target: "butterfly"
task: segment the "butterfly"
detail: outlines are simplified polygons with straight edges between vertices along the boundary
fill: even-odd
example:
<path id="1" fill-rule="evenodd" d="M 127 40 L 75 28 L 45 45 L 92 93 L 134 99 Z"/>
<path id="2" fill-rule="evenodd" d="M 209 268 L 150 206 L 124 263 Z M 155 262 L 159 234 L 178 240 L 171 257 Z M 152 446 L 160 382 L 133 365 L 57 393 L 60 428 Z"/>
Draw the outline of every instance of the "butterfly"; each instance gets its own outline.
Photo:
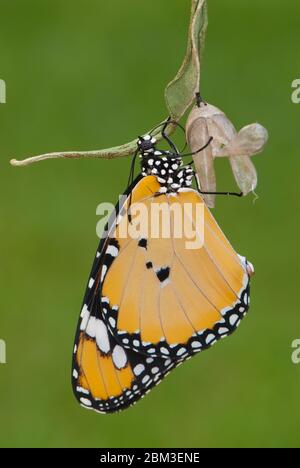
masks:
<path id="1" fill-rule="evenodd" d="M 100 241 L 86 290 L 75 339 L 72 372 L 72 383 L 75 396 L 83 407 L 102 413 L 111 413 L 125 409 L 138 401 L 166 376 L 169 372 L 194 355 L 208 348 L 234 331 L 248 311 L 250 300 L 250 278 L 254 272 L 253 267 L 245 258 L 237 254 L 221 230 L 203 201 L 200 188 L 193 189 L 192 184 L 195 173 L 190 165 L 183 166 L 183 157 L 165 133 L 165 126 L 162 132 L 171 147 L 171 151 L 158 150 L 156 140 L 151 134 L 138 138 L 136 155 L 141 157 L 141 173 L 130 185 L 109 221 L 105 235 Z M 164 219 L 168 235 L 162 232 L 160 223 Z M 136 217 L 137 208 L 143 208 L 143 217 Z"/>

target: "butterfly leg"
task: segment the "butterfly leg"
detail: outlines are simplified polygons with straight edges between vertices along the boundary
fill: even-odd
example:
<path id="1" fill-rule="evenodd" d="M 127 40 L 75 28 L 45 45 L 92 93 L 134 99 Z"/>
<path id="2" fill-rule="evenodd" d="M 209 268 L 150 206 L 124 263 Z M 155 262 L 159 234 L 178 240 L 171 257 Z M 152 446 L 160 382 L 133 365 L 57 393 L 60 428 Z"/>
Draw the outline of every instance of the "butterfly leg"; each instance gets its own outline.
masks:
<path id="1" fill-rule="evenodd" d="M 241 197 L 243 196 L 243 192 L 238 192 L 240 193 L 234 192 L 218 192 L 202 191 L 200 185 L 198 176 L 196 172 L 194 171 L 193 170 L 194 177 L 196 182 L 197 190 L 200 194 L 209 195 L 219 195 L 232 196 Z"/>

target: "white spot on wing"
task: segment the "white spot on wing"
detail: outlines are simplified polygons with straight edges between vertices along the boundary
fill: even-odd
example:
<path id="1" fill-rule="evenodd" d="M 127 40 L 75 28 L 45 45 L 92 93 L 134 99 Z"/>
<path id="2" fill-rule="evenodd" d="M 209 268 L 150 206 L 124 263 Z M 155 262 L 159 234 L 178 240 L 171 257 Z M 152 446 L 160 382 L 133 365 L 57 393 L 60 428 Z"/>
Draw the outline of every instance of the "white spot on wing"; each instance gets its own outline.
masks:
<path id="1" fill-rule="evenodd" d="M 94 317 L 90 317 L 85 331 L 87 335 L 91 337 L 91 338 L 95 338 L 96 330 L 96 318 Z"/>
<path id="2" fill-rule="evenodd" d="M 104 353 L 108 353 L 110 350 L 110 346 L 107 328 L 103 321 L 98 319 L 96 323 L 96 334 L 95 332 L 96 341 L 98 348 Z"/>
<path id="3" fill-rule="evenodd" d="M 176 354 L 178 355 L 176 356 L 180 356 L 183 355 L 186 351 L 186 349 L 182 347 L 182 348 L 179 349 Z"/>
<path id="4" fill-rule="evenodd" d="M 124 350 L 121 346 L 117 345 L 116 345 L 113 350 L 112 354 L 112 358 L 115 365 L 118 369 L 121 369 L 125 367 L 127 363 L 127 356 Z"/>
<path id="5" fill-rule="evenodd" d="M 193 341 L 191 344 L 192 348 L 201 348 L 201 343 L 198 341 Z"/>
<path id="6" fill-rule="evenodd" d="M 112 257 L 116 257 L 118 255 L 118 251 L 119 252 L 117 247 L 112 245 L 109 245 L 107 249 L 106 253 L 112 256 Z"/>
<path id="7" fill-rule="evenodd" d="M 236 324 L 239 320 L 239 316 L 237 314 L 233 314 L 232 316 L 231 314 L 229 321 L 231 325 L 231 326 L 235 326 Z"/>
<path id="8" fill-rule="evenodd" d="M 220 335 L 229 333 L 229 329 L 225 327 L 220 327 L 222 328 L 219 328 L 218 332 Z"/>
<path id="9" fill-rule="evenodd" d="M 135 375 L 138 376 L 145 370 L 145 368 L 143 364 L 138 364 L 133 370 Z"/>
<path id="10" fill-rule="evenodd" d="M 116 320 L 112 317 L 109 318 L 110 325 L 114 328 L 116 324 Z"/>
<path id="11" fill-rule="evenodd" d="M 149 375 L 145 375 L 142 380 L 143 385 L 144 384 L 149 381 L 150 378 Z"/>
<path id="12" fill-rule="evenodd" d="M 101 273 L 101 281 L 103 281 L 107 271 L 107 266 L 105 265 L 103 265 Z"/>
<path id="13" fill-rule="evenodd" d="M 85 304 L 82 309 L 81 312 L 80 316 L 83 318 L 88 310 L 88 308 L 86 304 Z"/>
<path id="14" fill-rule="evenodd" d="M 85 398 L 80 398 L 80 402 L 85 406 L 91 407 L 92 405 L 91 401 Z"/>
<path id="15" fill-rule="evenodd" d="M 82 330 L 82 331 L 86 329 L 87 324 L 90 317 L 90 313 L 86 305 L 84 305 L 84 306 L 81 313 L 82 321 L 81 320 L 80 330 Z"/>
<path id="16" fill-rule="evenodd" d="M 88 395 L 89 395 L 89 391 L 81 387 L 77 386 L 76 389 L 77 392 L 82 393 Z"/>
<path id="17" fill-rule="evenodd" d="M 206 339 L 206 344 L 208 345 L 213 344 L 213 343 L 215 340 L 215 336 L 213 334 L 209 334 Z"/>

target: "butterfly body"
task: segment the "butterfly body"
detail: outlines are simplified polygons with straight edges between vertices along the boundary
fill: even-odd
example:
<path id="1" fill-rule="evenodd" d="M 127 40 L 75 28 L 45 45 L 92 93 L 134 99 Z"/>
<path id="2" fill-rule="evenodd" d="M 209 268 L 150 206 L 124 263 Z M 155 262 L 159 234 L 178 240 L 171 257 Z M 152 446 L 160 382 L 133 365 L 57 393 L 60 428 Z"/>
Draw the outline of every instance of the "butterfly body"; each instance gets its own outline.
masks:
<path id="1" fill-rule="evenodd" d="M 113 412 L 126 408 L 141 398 L 169 372 L 191 356 L 206 349 L 235 330 L 248 310 L 250 279 L 248 262 L 235 252 L 205 205 L 199 193 L 192 188 L 193 170 L 190 166 L 184 166 L 179 154 L 157 150 L 155 139 L 147 136 L 139 139 L 138 145 L 141 161 L 141 174 L 128 190 L 126 196 L 115 217 L 109 221 L 108 235 L 101 241 L 89 281 L 76 336 L 73 364 L 73 386 L 76 397 L 83 406 L 102 412 Z M 157 228 L 154 234 L 146 229 L 136 237 L 130 235 L 134 222 L 128 214 L 141 205 L 145 210 L 142 226 Z M 195 233 L 196 248 L 189 248 L 191 241 L 185 230 L 187 226 Z M 161 231 L 160 219 L 167 220 L 167 235 Z M 203 218 L 203 234 L 197 223 L 200 211 Z M 180 225 L 180 220 L 184 219 L 182 235 L 177 235 Z"/>
<path id="2" fill-rule="evenodd" d="M 182 159 L 179 154 L 175 154 L 168 151 L 163 151 L 157 150 L 155 146 L 156 142 L 156 139 L 151 139 L 151 147 L 148 146 L 146 150 L 144 148 L 144 139 L 140 139 L 138 142 L 140 152 L 141 164 L 141 172 L 142 176 L 152 175 L 156 177 L 160 185 L 158 193 L 176 193 L 180 188 L 191 187 L 194 173 L 193 170 L 190 166 L 182 167 L 183 164 Z M 149 140 L 145 139 L 147 143 Z"/>

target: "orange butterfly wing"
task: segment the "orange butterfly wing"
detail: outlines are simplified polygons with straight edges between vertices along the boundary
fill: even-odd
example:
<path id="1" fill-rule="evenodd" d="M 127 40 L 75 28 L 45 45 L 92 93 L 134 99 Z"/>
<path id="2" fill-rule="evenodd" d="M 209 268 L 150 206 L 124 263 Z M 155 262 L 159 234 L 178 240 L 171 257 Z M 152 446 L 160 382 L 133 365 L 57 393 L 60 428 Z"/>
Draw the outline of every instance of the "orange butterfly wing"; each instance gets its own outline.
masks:
<path id="1" fill-rule="evenodd" d="M 187 238 L 175 236 L 175 222 L 171 212 L 174 202 L 194 204 L 203 202 L 198 193 L 188 188 L 174 195 L 158 194 L 160 185 L 154 175 L 138 179 L 133 189 L 119 208 L 118 216 L 110 221 L 109 234 L 100 244 L 88 284 L 75 341 L 72 372 L 72 382 L 75 395 L 82 406 L 104 413 L 119 411 L 135 403 L 166 376 L 168 372 L 195 353 L 207 348 L 217 341 L 233 332 L 248 310 L 249 298 L 249 276 L 247 272 L 247 262 L 236 254 L 208 210 L 204 205 L 204 244 L 201 248 L 191 250 L 186 247 Z M 170 235 L 167 239 L 160 236 L 134 239 L 127 235 L 120 236 L 123 224 L 128 218 L 129 203 L 132 207 L 141 201 L 150 213 L 152 205 L 167 205 L 167 217 L 170 221 Z M 195 222 L 194 213 L 186 221 L 192 228 Z"/>
<path id="2" fill-rule="evenodd" d="M 170 237 L 164 238 L 161 234 L 156 237 L 146 234 L 136 240 L 129 235 L 130 223 L 128 225 L 128 203 L 124 205 L 122 215 L 112 230 L 103 253 L 103 261 L 100 290 L 103 319 L 116 340 L 124 347 L 154 357 L 170 358 L 175 361 L 184 358 L 209 347 L 217 341 L 233 332 L 247 312 L 249 305 L 249 278 L 246 261 L 236 253 L 222 232 L 198 193 L 191 189 L 185 189 L 174 194 L 158 194 L 159 184 L 155 176 L 147 176 L 142 179 L 132 191 L 132 206 L 141 201 L 147 212 L 147 226 L 153 226 L 158 221 L 152 217 L 152 208 L 167 207 L 168 213 L 164 212 L 164 218 L 169 217 Z M 204 232 L 203 245 L 195 249 L 187 248 L 188 239 L 184 233 L 182 237 L 174 235 L 177 228 L 172 210 L 174 204 L 195 207 L 198 203 L 202 208 L 204 219 Z M 194 228 L 198 222 L 195 213 L 191 212 L 184 222 Z M 201 233 L 194 229 L 197 237 L 201 238 Z"/>

